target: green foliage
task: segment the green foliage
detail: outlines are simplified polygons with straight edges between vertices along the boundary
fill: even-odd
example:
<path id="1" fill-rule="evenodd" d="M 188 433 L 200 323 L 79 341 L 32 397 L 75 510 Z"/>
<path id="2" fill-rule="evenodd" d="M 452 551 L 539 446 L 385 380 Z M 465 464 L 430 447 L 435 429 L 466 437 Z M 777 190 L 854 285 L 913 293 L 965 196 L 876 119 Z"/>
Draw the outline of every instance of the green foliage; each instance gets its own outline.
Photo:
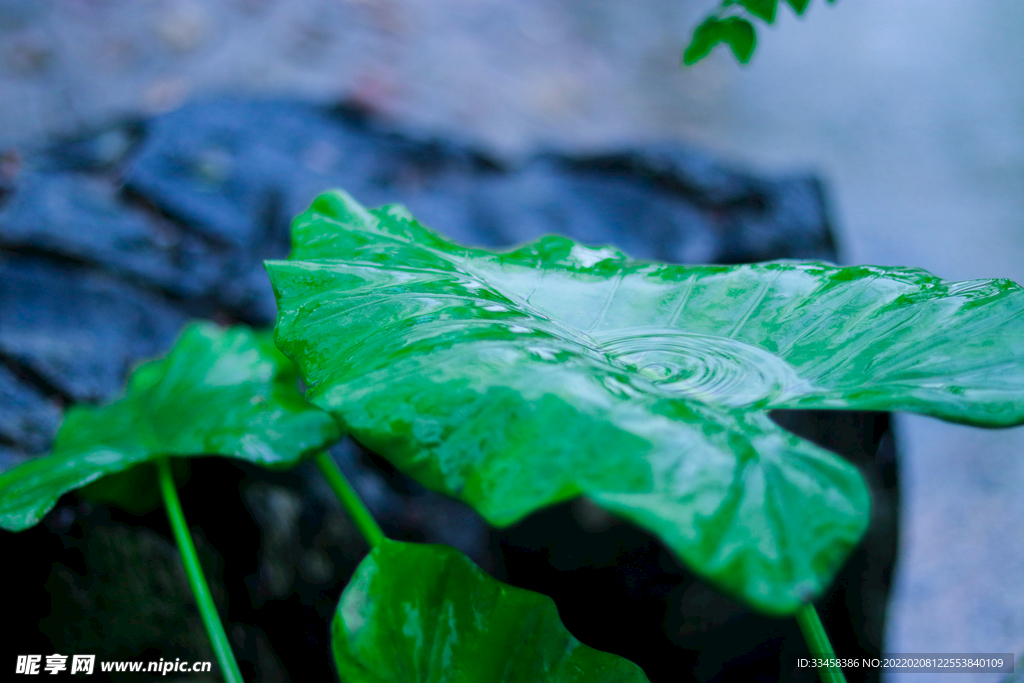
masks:
<path id="1" fill-rule="evenodd" d="M 735 266 L 677 266 L 635 261 L 610 248 L 589 249 L 564 238 L 548 237 L 506 254 L 448 243 L 394 207 L 369 212 L 341 192 L 323 195 L 294 223 L 292 258 L 267 264 L 279 300 L 278 345 L 298 363 L 313 402 L 339 417 L 355 437 L 431 488 L 461 498 L 496 525 L 509 525 L 542 506 L 581 495 L 655 533 L 696 571 L 763 611 L 788 614 L 824 589 L 868 524 L 868 493 L 858 473 L 843 460 L 774 426 L 764 411 L 781 408 L 901 409 L 977 424 L 1008 425 L 1023 422 L 1024 294 L 1008 281 L 947 284 L 922 271 L 788 262 Z"/>
<path id="2" fill-rule="evenodd" d="M 225 455 L 270 467 L 287 467 L 340 437 L 338 427 L 330 416 L 308 405 L 299 392 L 296 369 L 274 346 L 268 333 L 255 333 L 244 327 L 223 330 L 211 323 L 195 323 L 186 330 L 166 358 L 144 364 L 133 373 L 124 398 L 104 407 L 75 407 L 68 411 L 51 453 L 0 474 L 0 526 L 16 531 L 35 525 L 63 493 L 162 456 Z M 99 497 L 117 500 L 130 509 L 145 508 L 149 494 L 131 490 L 141 482 L 156 482 L 151 473 L 143 469 L 93 493 Z"/>
<path id="3" fill-rule="evenodd" d="M 266 263 L 278 298 L 277 344 L 297 362 L 313 403 L 335 415 L 357 438 L 429 487 L 467 501 L 496 526 L 510 524 L 541 507 L 580 495 L 658 535 L 691 568 L 754 607 L 773 614 L 795 614 L 814 653 L 833 651 L 813 605 L 868 524 L 868 492 L 858 472 L 845 461 L 775 426 L 766 411 L 799 408 L 911 411 L 991 428 L 1024 424 L 1024 289 L 1005 280 L 946 283 L 921 270 L 783 262 L 733 266 L 678 266 L 632 260 L 613 248 L 594 248 L 551 236 L 502 254 L 453 244 L 415 222 L 401 206 L 368 211 L 341 191 L 323 195 L 294 223 L 291 259 Z M 34 525 L 64 492 L 84 486 L 83 495 L 141 512 L 155 504 L 155 461 L 163 497 L 198 605 L 223 669 L 231 680 L 242 680 L 198 562 L 167 458 L 217 453 L 272 467 L 290 467 L 341 436 L 333 416 L 306 403 L 299 390 L 299 374 L 266 333 L 199 322 L 188 328 L 166 358 L 138 367 L 123 398 L 107 406 L 71 408 L 50 455 L 0 474 L 0 527 L 18 530 Z M 316 462 L 373 549 L 343 594 L 331 628 L 335 660 L 342 680 L 375 683 L 415 681 L 647 681 L 632 662 L 581 645 L 564 627 L 550 598 L 496 582 L 454 549 L 388 541 L 329 455 L 320 453 Z M 744 62 L 753 50 L 754 32 L 746 20 L 728 17 L 707 23 L 695 60 L 724 40 Z M 726 0 L 770 23 L 777 3 L 760 0 Z M 825 667 L 825 680 L 843 681 L 841 669 Z M 808 3 L 787 0 L 799 14 Z"/>
<path id="4" fill-rule="evenodd" d="M 743 18 L 733 17 L 719 18 L 711 15 L 695 30 L 692 42 L 685 50 L 683 60 L 685 65 L 691 65 L 702 59 L 710 53 L 714 47 L 723 42 L 729 45 L 738 61 L 745 64 L 751 59 L 756 43 L 756 35 L 753 27 L 749 21 Z"/>
<path id="5" fill-rule="evenodd" d="M 746 16 L 754 17 L 770 25 L 774 23 L 779 0 L 723 0 L 718 10 L 706 18 L 695 30 L 690 45 L 684 50 L 683 63 L 688 66 L 696 63 L 705 57 L 720 43 L 725 43 L 730 46 L 735 57 L 742 64 L 748 63 L 752 56 L 756 45 L 756 32 L 752 23 Z M 798 16 L 802 16 L 809 4 L 810 0 L 785 0 Z M 835 0 L 827 0 L 831 5 Z"/>
<path id="6" fill-rule="evenodd" d="M 468 558 L 452 548 L 384 541 L 363 560 L 341 597 L 332 625 L 333 650 L 340 680 L 350 683 L 402 683 L 436 681 L 456 683 L 642 683 L 648 680 L 639 667 L 625 659 L 589 648 L 574 638 L 562 625 L 555 604 L 549 597 L 500 583 L 475 566 Z"/>

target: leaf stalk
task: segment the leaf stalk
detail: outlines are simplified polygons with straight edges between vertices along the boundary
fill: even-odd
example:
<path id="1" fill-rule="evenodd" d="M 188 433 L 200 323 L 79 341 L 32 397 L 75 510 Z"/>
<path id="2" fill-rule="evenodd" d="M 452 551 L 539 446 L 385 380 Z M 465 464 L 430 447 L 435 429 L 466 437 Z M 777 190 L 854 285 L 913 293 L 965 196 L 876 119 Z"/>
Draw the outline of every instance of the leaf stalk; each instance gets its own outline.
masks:
<path id="1" fill-rule="evenodd" d="M 190 586 L 195 598 L 206 630 L 226 683 L 243 683 L 242 677 L 214 603 L 200 563 L 195 548 L 180 502 L 167 456 L 156 459 L 160 487 L 168 517 L 176 540 Z"/>
<path id="2" fill-rule="evenodd" d="M 805 603 L 796 613 L 796 618 L 812 655 L 826 659 L 835 659 L 835 653 L 826 631 L 815 608 L 812 603 Z M 828 666 L 818 666 L 819 675 L 823 683 L 847 683 L 841 667 Z"/>
<path id="3" fill-rule="evenodd" d="M 329 453 L 323 451 L 314 458 L 314 462 L 344 507 L 371 548 L 375 548 L 387 538 L 384 533 Z"/>

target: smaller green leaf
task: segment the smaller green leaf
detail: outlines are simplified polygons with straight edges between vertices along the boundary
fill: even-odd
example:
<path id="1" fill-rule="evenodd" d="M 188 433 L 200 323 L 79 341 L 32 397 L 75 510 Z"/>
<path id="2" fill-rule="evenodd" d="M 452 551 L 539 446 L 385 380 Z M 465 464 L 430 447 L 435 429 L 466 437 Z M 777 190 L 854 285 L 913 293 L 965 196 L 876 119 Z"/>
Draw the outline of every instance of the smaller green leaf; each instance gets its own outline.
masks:
<path id="1" fill-rule="evenodd" d="M 386 539 L 363 560 L 341 598 L 332 625 L 333 652 L 340 679 L 348 683 L 405 683 L 433 681 L 456 683 L 642 683 L 649 681 L 640 668 L 626 659 L 584 646 L 563 627 L 554 602 L 547 596 L 502 584 L 482 571 L 463 555 L 450 547 L 402 543 Z"/>
<path id="2" fill-rule="evenodd" d="M 751 23 L 745 19 L 737 17 L 729 17 L 722 19 L 712 15 L 695 30 L 692 42 L 684 51 L 683 62 L 687 65 L 692 65 L 704 58 L 720 43 L 724 42 L 730 46 L 734 55 L 739 62 L 745 64 L 750 61 L 756 45 L 756 34 Z"/>
<path id="3" fill-rule="evenodd" d="M 235 457 L 268 467 L 288 467 L 339 438 L 340 428 L 330 415 L 306 403 L 298 388 L 298 370 L 275 348 L 270 332 L 257 333 L 243 326 L 224 330 L 211 323 L 196 323 L 187 328 L 166 358 L 144 364 L 131 375 L 125 397 L 104 407 L 73 407 L 67 412 L 51 453 L 0 474 L 0 526 L 17 532 L 36 524 L 62 494 L 162 456 L 218 455 Z M 128 505 L 144 507 L 148 502 L 123 490 L 125 486 L 144 485 L 145 469 L 97 491 Z"/>
<path id="4" fill-rule="evenodd" d="M 710 16 L 695 29 L 690 45 L 685 50 L 683 56 L 683 64 L 690 66 L 705 58 L 720 41 L 717 35 L 719 19 L 715 16 Z"/>
<path id="5" fill-rule="evenodd" d="M 810 0 L 786 0 L 787 2 L 796 13 L 798 15 L 802 15 L 806 9 L 809 4 Z M 828 1 L 832 3 L 832 0 Z"/>
<path id="6" fill-rule="evenodd" d="M 770 24 L 774 22 L 776 13 L 778 0 L 739 0 L 739 4 L 749 11 L 753 15 Z"/>

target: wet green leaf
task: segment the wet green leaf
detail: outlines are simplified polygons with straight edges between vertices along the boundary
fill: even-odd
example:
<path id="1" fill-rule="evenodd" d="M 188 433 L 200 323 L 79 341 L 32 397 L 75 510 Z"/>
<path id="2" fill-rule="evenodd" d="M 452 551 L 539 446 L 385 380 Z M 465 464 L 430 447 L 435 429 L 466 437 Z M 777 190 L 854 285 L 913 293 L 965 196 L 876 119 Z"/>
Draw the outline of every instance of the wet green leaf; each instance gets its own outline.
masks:
<path id="1" fill-rule="evenodd" d="M 67 412 L 51 453 L 0 474 L 0 526 L 16 531 L 36 524 L 64 493 L 161 456 L 226 455 L 269 467 L 286 467 L 337 439 L 340 431 L 332 417 L 306 403 L 297 387 L 298 377 L 295 368 L 274 346 L 268 333 L 255 333 L 244 326 L 224 330 L 210 323 L 195 323 L 186 330 L 166 358 L 144 364 L 132 374 L 124 398 L 103 407 L 73 407 Z M 123 498 L 116 488 L 100 490 L 100 494 Z M 145 475 L 144 469 L 126 476 L 124 483 Z M 146 502 L 135 498 L 126 501 L 130 506 Z"/>
<path id="2" fill-rule="evenodd" d="M 407 683 L 436 681 L 466 683 L 644 683 L 648 680 L 639 667 L 620 657 L 592 649 L 582 644 L 563 627 L 553 600 L 543 595 L 497 582 L 453 548 L 384 541 L 363 560 L 343 594 L 332 624 L 333 651 L 340 679 L 348 683 Z"/>
<path id="3" fill-rule="evenodd" d="M 294 223 L 292 258 L 267 263 L 279 302 L 278 345 L 299 364 L 313 402 L 336 414 L 359 440 L 429 487 L 465 500 L 496 525 L 507 525 L 544 506 L 581 495 L 655 533 L 696 571 L 762 610 L 786 614 L 823 590 L 867 526 L 868 494 L 859 473 L 843 460 L 776 427 L 765 413 L 778 408 L 909 410 L 976 424 L 1006 425 L 1024 422 L 1024 298 L 1018 286 L 1002 281 L 947 284 L 922 271 L 786 262 L 733 266 L 677 266 L 631 260 L 612 248 L 588 248 L 561 237 L 547 237 L 506 254 L 449 244 L 395 207 L 369 213 L 342 192 L 324 194 Z"/>
<path id="4" fill-rule="evenodd" d="M 739 63 L 748 63 L 756 47 L 756 34 L 750 22 L 740 17 L 730 17 L 722 18 L 711 16 L 695 29 L 691 43 L 684 52 L 683 61 L 686 65 L 693 65 L 708 55 L 714 47 L 723 42 L 728 44 Z"/>

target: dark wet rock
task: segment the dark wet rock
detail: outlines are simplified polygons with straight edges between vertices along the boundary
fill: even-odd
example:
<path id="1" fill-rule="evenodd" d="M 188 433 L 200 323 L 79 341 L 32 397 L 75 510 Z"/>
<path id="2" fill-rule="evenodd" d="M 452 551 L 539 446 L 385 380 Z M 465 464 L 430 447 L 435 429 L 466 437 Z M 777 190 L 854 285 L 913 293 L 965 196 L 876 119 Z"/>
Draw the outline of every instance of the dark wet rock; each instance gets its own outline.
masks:
<path id="1" fill-rule="evenodd" d="M 510 246 L 550 233 L 564 234 L 591 244 L 614 244 L 634 256 L 680 262 L 741 262 L 779 258 L 833 258 L 834 251 L 820 185 L 812 178 L 765 179 L 731 170 L 703 154 L 679 147 L 654 147 L 641 151 L 582 156 L 547 154 L 506 164 L 463 145 L 395 135 L 349 112 L 293 102 L 226 100 L 195 103 L 149 123 L 136 153 L 127 161 L 122 179 L 129 191 L 169 218 L 206 237 L 212 246 L 231 255 L 222 267 L 217 301 L 240 317 L 256 322 L 271 322 L 275 306 L 260 263 L 261 259 L 287 255 L 287 223 L 325 189 L 340 186 L 365 204 L 404 203 L 425 224 L 460 242 L 486 246 Z M 183 260 L 196 269 L 201 258 Z"/>
<path id="2" fill-rule="evenodd" d="M 15 448 L 11 448 L 0 442 L 0 472 L 5 471 L 27 460 L 31 457 L 28 452 Z"/>
<path id="3" fill-rule="evenodd" d="M 303 211 L 317 194 L 330 187 L 342 187 L 364 204 L 405 203 L 421 222 L 456 240 L 487 246 L 510 246 L 549 233 L 564 234 L 591 244 L 613 243 L 636 257 L 686 262 L 735 262 L 781 258 L 834 259 L 834 248 L 819 182 L 809 177 L 765 179 L 732 170 L 704 154 L 674 145 L 599 155 L 546 154 L 505 167 L 482 152 L 455 144 L 405 138 L 380 130 L 352 115 L 295 103 L 222 100 L 189 106 L 155 121 L 125 175 L 127 186 L 151 200 L 163 211 L 224 242 L 250 250 L 259 248 L 274 225 Z"/>
<path id="4" fill-rule="evenodd" d="M 655 258 L 687 263 L 713 260 L 724 263 L 740 263 L 783 258 L 833 261 L 836 257 L 822 185 L 814 176 L 801 175 L 779 178 L 763 178 L 739 172 L 696 150 L 661 145 L 609 154 L 569 158 L 566 164 L 582 176 L 618 177 L 635 186 L 639 178 L 680 203 L 682 199 L 705 223 L 695 231 L 693 216 L 687 216 L 682 222 L 684 226 L 670 234 L 671 251 Z M 716 237 L 712 254 L 692 259 L 679 245 L 700 238 L 707 244 L 711 235 Z"/>
<path id="5" fill-rule="evenodd" d="M 60 406 L 35 389 L 32 385 L 19 380 L 7 367 L 0 365 L 0 442 L 15 443 L 29 451 L 34 452 L 45 450 L 54 437 L 61 418 Z M 0 463 L 0 471 L 6 468 Z"/>
<path id="6" fill-rule="evenodd" d="M 765 180 L 729 167 L 717 159 L 700 151 L 679 146 L 657 145 L 646 145 L 639 148 L 577 157 L 571 165 L 580 170 L 599 170 L 619 173 L 629 177 L 647 179 L 700 205 L 713 206 L 743 205 L 760 194 Z"/>
<path id="7" fill-rule="evenodd" d="M 365 204 L 405 203 L 423 223 L 463 243 L 501 247 L 557 232 L 591 244 L 612 244 L 634 256 L 677 262 L 742 262 L 780 258 L 835 259 L 823 188 L 810 176 L 767 178 L 735 169 L 707 155 L 675 144 L 584 154 L 546 153 L 520 160 L 498 159 L 464 145 L 397 133 L 346 110 L 296 103 L 224 99 L 193 104 L 145 123 L 134 122 L 0 164 L 0 399 L 0 470 L 47 445 L 55 405 L 64 400 L 105 400 L 117 395 L 132 364 L 165 351 L 190 315 L 270 325 L 276 310 L 261 260 L 288 254 L 288 222 L 325 188 L 342 187 Z M 390 537 L 457 546 L 495 575 L 554 596 L 563 619 L 584 642 L 629 656 L 645 666 L 653 682 L 814 678 L 814 671 L 797 672 L 790 662 L 803 647 L 791 620 L 764 619 L 714 591 L 683 568 L 656 540 L 583 500 L 555 506 L 504 530 L 492 530 L 472 511 L 417 484 L 377 456 L 346 440 L 331 452 Z M 181 490 L 185 511 L 202 536 L 205 556 L 223 591 L 223 614 L 247 680 L 330 680 L 329 623 L 341 589 L 365 551 L 365 544 L 312 464 L 274 473 L 224 460 L 201 458 Z M 0 537 L 4 548 L 36 559 L 3 567 L 5 585 L 23 585 L 40 606 L 29 618 L 39 622 L 50 605 L 101 635 L 50 618 L 43 634 L 23 634 L 18 647 L 80 651 L 104 638 L 135 659 L 141 647 L 158 657 L 205 658 L 205 639 L 170 561 L 170 533 L 162 510 L 139 516 L 69 496 L 34 530 Z M 837 650 L 847 657 L 878 655 L 895 549 L 897 504 L 894 440 L 885 414 L 791 412 L 774 416 L 784 426 L 848 457 L 863 470 L 874 495 L 872 527 L 821 606 Z M 112 626 L 145 618 L 157 625 L 133 636 Z M 128 566 L 153 577 L 114 576 Z M 112 582 L 110 589 L 94 584 L 94 574 Z M 849 680 L 878 680 L 861 670 Z"/>
<path id="8" fill-rule="evenodd" d="M 110 272 L 126 275 L 146 284 L 183 297 L 204 297 L 210 295 L 221 276 L 221 260 L 201 240 L 169 221 L 162 220 L 122 201 L 117 187 L 105 178 L 76 173 L 46 173 L 30 172 L 20 175 L 16 189 L 0 211 L 0 244 L 7 248 L 42 252 L 97 266 Z"/>
<path id="9" fill-rule="evenodd" d="M 421 222 L 460 242 L 491 247 L 510 246 L 550 233 L 564 234 L 590 244 L 614 244 L 635 257 L 681 262 L 745 262 L 778 258 L 834 259 L 834 250 L 820 184 L 811 177 L 767 179 L 731 170 L 706 155 L 676 145 L 597 155 L 546 154 L 506 163 L 460 144 L 401 136 L 366 121 L 351 112 L 292 102 L 229 100 L 196 103 L 151 122 L 135 154 L 127 161 L 122 180 L 130 192 L 232 255 L 218 286 L 218 302 L 245 320 L 272 322 L 275 304 L 259 261 L 287 254 L 287 224 L 324 190 L 340 186 L 366 205 L 405 203 Z"/>
<path id="10" fill-rule="evenodd" d="M 84 134 L 74 139 L 66 140 L 48 147 L 33 158 L 33 168 L 38 170 L 55 171 L 107 171 L 117 168 L 133 150 L 142 135 L 143 127 L 141 123 L 126 123 L 90 134 Z"/>
<path id="11" fill-rule="evenodd" d="M 742 263 L 776 259 L 835 260 L 835 248 L 829 226 L 822 185 L 815 177 L 797 176 L 765 184 L 765 189 L 761 194 L 761 205 L 737 210 L 734 217 L 725 217 L 719 229 L 723 237 L 723 249 L 720 260 L 727 263 Z"/>
<path id="12" fill-rule="evenodd" d="M 239 254 L 235 260 L 226 264 L 222 278 L 215 293 L 215 298 L 220 307 L 229 311 L 235 316 L 254 326 L 271 326 L 276 319 L 277 309 L 272 287 L 263 264 L 264 259 L 285 259 L 289 253 L 288 230 L 289 222 L 281 221 L 276 224 L 276 238 L 266 240 L 260 248 L 249 254 Z"/>
<path id="13" fill-rule="evenodd" d="M 0 255 L 0 356 L 9 363 L 14 363 L 47 390 L 76 401 L 95 401 L 113 398 L 121 392 L 130 369 L 139 361 L 160 355 L 169 349 L 188 317 L 158 297 L 132 287 L 99 271 L 78 269 L 40 259 Z"/>
<path id="14" fill-rule="evenodd" d="M 314 107 L 299 104 L 218 101 L 173 112 L 152 122 L 139 152 L 126 170 L 125 181 L 131 190 L 144 196 L 169 215 L 204 232 L 210 239 L 245 250 L 259 249 L 267 227 L 282 219 L 282 194 L 297 175 L 312 173 L 300 161 L 308 146 L 337 144 L 346 151 L 345 162 L 357 164 L 362 160 L 352 157 L 343 131 L 332 125 L 330 119 Z"/>
<path id="15" fill-rule="evenodd" d="M 721 250 L 721 240 L 708 216 L 696 206 L 667 191 L 619 174 L 589 171 L 570 171 L 546 159 L 538 159 L 512 177 L 486 178 L 470 198 L 468 214 L 464 220 L 466 230 L 477 229 L 477 241 L 481 238 L 494 241 L 494 246 L 509 246 L 538 238 L 545 234 L 562 234 L 591 245 L 613 245 L 634 257 L 680 262 L 712 262 Z"/>

